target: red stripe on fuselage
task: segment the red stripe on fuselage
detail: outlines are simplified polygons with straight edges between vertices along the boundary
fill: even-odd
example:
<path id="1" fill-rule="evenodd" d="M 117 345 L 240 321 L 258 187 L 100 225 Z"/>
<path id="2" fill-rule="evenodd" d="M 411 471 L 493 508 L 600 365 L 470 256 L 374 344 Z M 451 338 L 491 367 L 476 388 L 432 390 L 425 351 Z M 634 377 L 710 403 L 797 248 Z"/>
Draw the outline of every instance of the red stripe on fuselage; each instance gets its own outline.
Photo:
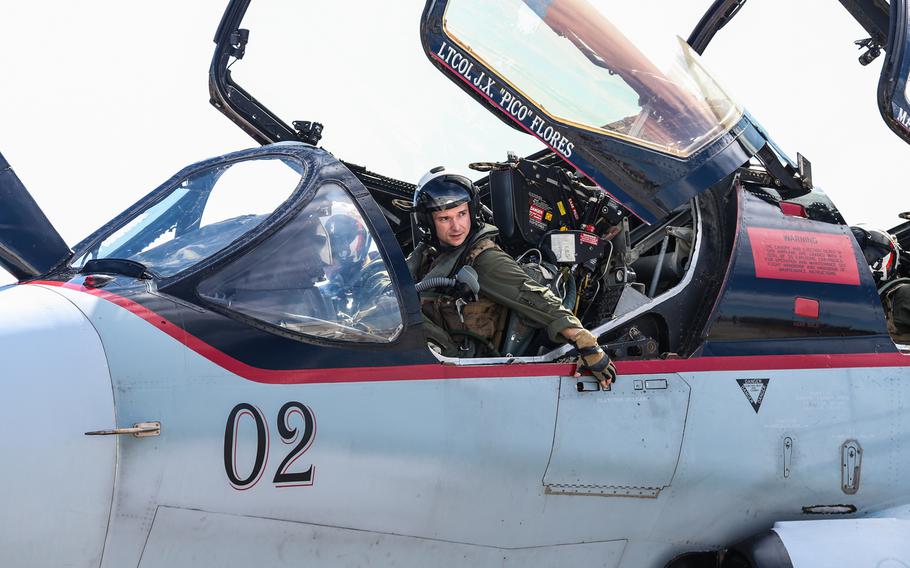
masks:
<path id="1" fill-rule="evenodd" d="M 418 380 L 569 376 L 575 372 L 575 365 L 567 363 L 456 365 L 438 363 L 394 366 L 281 370 L 264 369 L 243 363 L 182 329 L 155 312 L 131 300 L 103 290 L 86 288 L 78 284 L 50 281 L 34 281 L 27 284 L 61 287 L 96 296 L 123 308 L 149 323 L 203 357 L 234 374 L 251 381 L 272 384 L 334 383 Z M 821 354 L 703 357 L 684 359 L 633 361 L 618 361 L 616 365 L 619 376 L 722 371 L 752 371 L 901 367 L 910 366 L 910 356 L 892 353 Z"/>

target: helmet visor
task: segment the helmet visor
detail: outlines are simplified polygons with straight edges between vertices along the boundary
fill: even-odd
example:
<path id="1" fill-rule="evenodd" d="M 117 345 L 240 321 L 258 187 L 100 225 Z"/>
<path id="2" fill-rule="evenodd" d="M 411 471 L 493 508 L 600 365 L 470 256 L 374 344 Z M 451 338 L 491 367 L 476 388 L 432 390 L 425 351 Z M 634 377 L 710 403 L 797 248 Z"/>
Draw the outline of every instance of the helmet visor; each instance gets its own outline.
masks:
<path id="1" fill-rule="evenodd" d="M 471 201 L 471 194 L 464 186 L 449 178 L 453 176 L 444 176 L 431 180 L 416 191 L 414 205 L 417 210 L 423 212 L 431 212 L 447 210 Z"/>

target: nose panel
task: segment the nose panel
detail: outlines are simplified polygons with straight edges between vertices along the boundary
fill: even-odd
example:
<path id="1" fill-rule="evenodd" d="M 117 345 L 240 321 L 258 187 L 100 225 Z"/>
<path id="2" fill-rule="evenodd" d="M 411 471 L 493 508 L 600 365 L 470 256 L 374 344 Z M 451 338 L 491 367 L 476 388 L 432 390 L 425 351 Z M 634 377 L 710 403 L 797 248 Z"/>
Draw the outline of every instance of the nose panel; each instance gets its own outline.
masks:
<path id="1" fill-rule="evenodd" d="M 0 485 L 4 490 L 4 503 L 0 510 L 0 555 L 7 566 L 99 566 L 110 512 L 115 468 L 115 440 L 109 437 L 85 437 L 85 431 L 114 428 L 114 412 L 110 375 L 101 342 L 93 326 L 70 302 L 51 290 L 30 284 L 0 289 L 0 399 L 4 402 L 0 416 Z"/>

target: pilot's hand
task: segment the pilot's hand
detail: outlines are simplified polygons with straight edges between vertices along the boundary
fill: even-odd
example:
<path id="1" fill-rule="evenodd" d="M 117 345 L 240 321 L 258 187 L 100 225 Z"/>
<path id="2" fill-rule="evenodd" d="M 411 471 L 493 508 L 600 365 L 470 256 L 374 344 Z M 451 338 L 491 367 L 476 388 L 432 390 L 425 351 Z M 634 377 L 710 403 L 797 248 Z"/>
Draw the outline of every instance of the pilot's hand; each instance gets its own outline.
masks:
<path id="1" fill-rule="evenodd" d="M 607 389 L 616 379 L 616 371 L 612 362 L 609 357 L 598 344 L 597 339 L 590 331 L 583 329 L 573 337 L 573 342 L 577 348 L 579 353 L 579 368 L 583 368 L 589 370 L 598 381 L 602 389 Z"/>

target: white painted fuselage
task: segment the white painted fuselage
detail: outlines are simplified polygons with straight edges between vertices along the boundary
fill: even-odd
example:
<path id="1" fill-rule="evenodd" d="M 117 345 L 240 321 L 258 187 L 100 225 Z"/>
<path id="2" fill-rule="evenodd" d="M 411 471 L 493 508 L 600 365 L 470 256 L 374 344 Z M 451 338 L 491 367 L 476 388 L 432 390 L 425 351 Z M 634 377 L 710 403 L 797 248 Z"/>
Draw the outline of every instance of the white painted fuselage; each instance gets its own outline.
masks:
<path id="1" fill-rule="evenodd" d="M 910 378 L 899 354 L 877 362 L 870 358 L 731 358 L 620 364 L 621 378 L 611 391 L 579 392 L 569 365 L 524 365 L 522 375 L 502 364 L 456 369 L 441 364 L 436 376 L 414 379 L 402 365 L 402 380 L 374 380 L 369 374 L 335 383 L 332 369 L 276 378 L 249 368 L 238 374 L 227 356 L 199 346 L 182 331 L 162 332 L 169 323 L 100 295 L 57 286 L 28 285 L 1 291 L 4 375 L 10 395 L 0 441 L 9 464 L 3 474 L 9 497 L 1 517 L 0 550 L 10 565 L 133 566 L 296 566 L 437 565 L 519 566 L 550 565 L 661 566 L 685 551 L 718 549 L 784 521 L 831 519 L 817 507 L 844 506 L 857 510 L 847 518 L 862 519 L 910 502 L 910 413 Z M 160 437 L 85 437 L 84 431 L 161 421 Z M 852 441 L 862 450 L 854 493 L 845 487 L 844 446 Z M 305 410 L 284 411 L 285 426 L 296 433 L 285 440 L 278 425 L 282 408 L 293 401 L 310 410 L 313 425 L 304 445 Z M 285 482 L 280 475 L 308 473 L 310 480 Z M 46 546 L 45 535 L 53 533 L 58 546 Z M 257 439 L 257 420 L 265 429 L 265 439 Z"/>

